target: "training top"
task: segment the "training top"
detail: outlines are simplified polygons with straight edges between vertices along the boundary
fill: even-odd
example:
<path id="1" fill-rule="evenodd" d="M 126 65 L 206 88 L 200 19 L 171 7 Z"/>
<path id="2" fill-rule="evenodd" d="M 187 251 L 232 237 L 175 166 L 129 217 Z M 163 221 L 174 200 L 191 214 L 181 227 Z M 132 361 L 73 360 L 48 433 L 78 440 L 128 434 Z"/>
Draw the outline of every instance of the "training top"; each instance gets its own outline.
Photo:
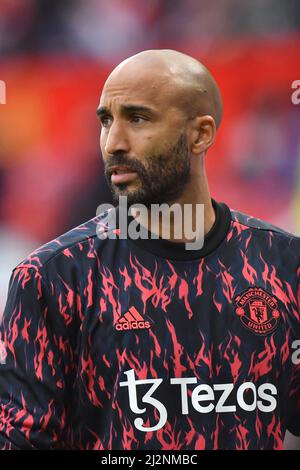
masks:
<path id="1" fill-rule="evenodd" d="M 300 239 L 256 218 L 243 214 L 213 200 L 216 216 L 215 223 L 205 238 L 202 249 L 188 251 L 185 245 L 160 238 L 125 238 L 119 225 L 110 224 L 109 210 L 38 248 L 13 270 L 0 333 L 0 449 L 190 450 L 213 449 L 282 449 L 286 430 L 300 436 Z"/>

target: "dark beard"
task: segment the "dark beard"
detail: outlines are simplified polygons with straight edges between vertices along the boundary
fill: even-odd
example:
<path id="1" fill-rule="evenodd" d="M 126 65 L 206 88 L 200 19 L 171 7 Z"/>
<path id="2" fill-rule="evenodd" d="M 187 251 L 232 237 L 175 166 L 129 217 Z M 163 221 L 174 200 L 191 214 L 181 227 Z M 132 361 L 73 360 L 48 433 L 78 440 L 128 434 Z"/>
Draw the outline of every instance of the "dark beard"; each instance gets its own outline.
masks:
<path id="1" fill-rule="evenodd" d="M 139 203 L 149 207 L 153 204 L 172 203 L 176 201 L 182 194 L 186 185 L 190 181 L 191 168 L 191 164 L 186 137 L 182 134 L 175 145 L 170 148 L 169 151 L 163 154 L 153 154 L 147 158 L 147 168 L 137 159 L 128 158 L 125 154 L 119 152 L 109 158 L 109 164 L 105 162 L 105 176 L 112 193 L 114 204 L 119 204 L 119 196 L 127 196 L 127 202 L 128 206 Z M 140 181 L 140 187 L 135 190 L 127 192 L 127 185 L 126 183 L 115 186 L 111 183 L 111 173 L 109 168 L 116 165 L 124 165 L 137 173 Z"/>

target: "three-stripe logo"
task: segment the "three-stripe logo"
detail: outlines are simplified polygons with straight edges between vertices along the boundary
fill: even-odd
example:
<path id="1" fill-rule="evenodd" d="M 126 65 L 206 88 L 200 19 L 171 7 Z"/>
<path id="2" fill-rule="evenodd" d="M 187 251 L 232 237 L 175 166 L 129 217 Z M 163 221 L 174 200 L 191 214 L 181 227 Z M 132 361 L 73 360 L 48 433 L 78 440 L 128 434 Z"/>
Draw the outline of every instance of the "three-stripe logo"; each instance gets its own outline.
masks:
<path id="1" fill-rule="evenodd" d="M 114 326 L 117 331 L 134 330 L 149 329 L 150 327 L 150 323 L 143 318 L 134 306 L 131 306 L 128 311 L 124 313 Z"/>

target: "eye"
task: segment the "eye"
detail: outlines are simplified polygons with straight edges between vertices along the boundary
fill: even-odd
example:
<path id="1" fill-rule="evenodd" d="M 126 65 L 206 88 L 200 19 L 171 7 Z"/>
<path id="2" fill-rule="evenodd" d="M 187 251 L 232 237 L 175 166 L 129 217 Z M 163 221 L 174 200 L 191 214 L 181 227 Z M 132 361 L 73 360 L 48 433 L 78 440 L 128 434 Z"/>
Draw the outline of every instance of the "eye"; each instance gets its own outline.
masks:
<path id="1" fill-rule="evenodd" d="M 102 116 L 100 119 L 100 120 L 102 127 L 108 127 L 112 122 L 112 117 L 110 116 Z"/>
<path id="2" fill-rule="evenodd" d="M 133 115 L 133 117 L 132 115 L 130 119 L 132 123 L 133 122 L 138 124 L 143 122 L 147 120 L 144 116 L 137 115 Z"/>

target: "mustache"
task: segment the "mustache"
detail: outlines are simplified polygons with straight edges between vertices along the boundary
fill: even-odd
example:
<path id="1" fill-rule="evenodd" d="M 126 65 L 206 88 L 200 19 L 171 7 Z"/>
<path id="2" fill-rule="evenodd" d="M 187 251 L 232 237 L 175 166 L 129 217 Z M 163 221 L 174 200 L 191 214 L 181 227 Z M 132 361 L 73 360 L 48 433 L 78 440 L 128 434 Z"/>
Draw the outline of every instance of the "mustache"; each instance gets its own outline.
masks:
<path id="1" fill-rule="evenodd" d="M 104 170 L 106 175 L 110 176 L 112 173 L 112 167 L 117 166 L 127 166 L 125 167 L 135 172 L 141 174 L 145 174 L 145 168 L 143 164 L 138 160 L 132 157 L 128 157 L 127 155 L 123 154 L 119 155 L 114 155 L 109 158 L 109 162 L 105 162 L 104 165 Z"/>

